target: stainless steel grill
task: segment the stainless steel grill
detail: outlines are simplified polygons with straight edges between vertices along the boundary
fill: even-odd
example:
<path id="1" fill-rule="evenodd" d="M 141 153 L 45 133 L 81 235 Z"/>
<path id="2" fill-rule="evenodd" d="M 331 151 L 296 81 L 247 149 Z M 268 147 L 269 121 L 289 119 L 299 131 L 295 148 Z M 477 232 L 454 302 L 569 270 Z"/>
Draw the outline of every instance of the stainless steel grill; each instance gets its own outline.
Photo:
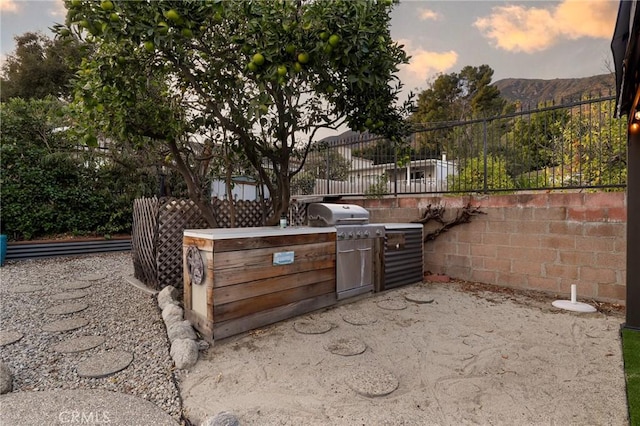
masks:
<path id="1" fill-rule="evenodd" d="M 373 290 L 375 281 L 383 277 L 375 277 L 376 263 L 380 256 L 376 256 L 375 247 L 382 247 L 382 244 L 375 245 L 376 238 L 383 238 L 385 234 L 385 225 L 369 224 L 369 211 L 357 205 L 345 204 L 315 203 L 308 206 L 307 215 L 309 226 L 335 226 L 337 239 L 336 280 L 337 298 L 341 299 L 365 293 Z"/>

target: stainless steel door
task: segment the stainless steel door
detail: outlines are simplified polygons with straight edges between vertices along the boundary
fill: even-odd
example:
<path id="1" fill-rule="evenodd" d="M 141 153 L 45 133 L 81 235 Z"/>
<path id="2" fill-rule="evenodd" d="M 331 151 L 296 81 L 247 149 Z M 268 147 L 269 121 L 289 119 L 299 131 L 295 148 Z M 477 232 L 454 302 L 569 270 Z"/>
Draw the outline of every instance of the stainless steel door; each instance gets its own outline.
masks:
<path id="1" fill-rule="evenodd" d="M 337 251 L 336 268 L 337 272 L 336 281 L 336 290 L 338 294 L 338 299 L 363 293 L 373 289 L 373 240 L 369 239 L 355 240 L 339 241 L 337 244 Z"/>

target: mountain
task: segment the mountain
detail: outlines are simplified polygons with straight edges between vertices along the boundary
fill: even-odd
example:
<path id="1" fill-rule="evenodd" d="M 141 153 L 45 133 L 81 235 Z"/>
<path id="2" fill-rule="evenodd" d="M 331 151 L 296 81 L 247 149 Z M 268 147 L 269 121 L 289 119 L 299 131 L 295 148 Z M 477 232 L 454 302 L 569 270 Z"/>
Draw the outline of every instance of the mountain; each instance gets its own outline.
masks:
<path id="1" fill-rule="evenodd" d="M 579 100 L 584 96 L 595 97 L 613 95 L 615 91 L 615 75 L 611 73 L 582 78 L 544 80 L 540 79 L 526 79 L 508 78 L 497 81 L 492 84 L 499 89 L 502 96 L 509 101 L 522 103 L 525 108 L 529 105 L 532 109 L 542 103 L 552 102 L 556 104 Z"/>

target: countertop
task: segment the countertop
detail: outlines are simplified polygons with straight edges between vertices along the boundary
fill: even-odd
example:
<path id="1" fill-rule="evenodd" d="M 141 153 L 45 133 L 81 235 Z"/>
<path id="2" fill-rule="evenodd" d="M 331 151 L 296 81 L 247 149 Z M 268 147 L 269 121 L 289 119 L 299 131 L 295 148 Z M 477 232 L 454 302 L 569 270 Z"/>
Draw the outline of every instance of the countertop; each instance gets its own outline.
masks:
<path id="1" fill-rule="evenodd" d="M 282 228 L 278 226 L 270 227 L 231 228 L 192 229 L 188 229 L 184 230 L 184 236 L 187 237 L 201 238 L 215 240 L 246 238 L 254 238 L 276 236 L 332 233 L 336 232 L 336 227 L 319 227 L 297 226 Z"/>

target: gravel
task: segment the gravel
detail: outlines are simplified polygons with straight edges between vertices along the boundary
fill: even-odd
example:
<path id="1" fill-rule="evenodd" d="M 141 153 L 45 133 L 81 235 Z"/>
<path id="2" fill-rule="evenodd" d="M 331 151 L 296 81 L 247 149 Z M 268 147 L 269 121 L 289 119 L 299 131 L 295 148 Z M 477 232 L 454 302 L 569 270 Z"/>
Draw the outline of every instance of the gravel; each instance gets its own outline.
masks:
<path id="1" fill-rule="evenodd" d="M 19 341 L 0 347 L 0 359 L 8 365 L 14 377 L 14 392 L 66 389 L 101 389 L 135 395 L 151 402 L 180 422 L 182 412 L 181 401 L 165 328 L 155 297 L 136 288 L 124 279 L 133 276 L 133 267 L 130 253 L 111 253 L 93 255 L 22 261 L 8 261 L 0 271 L 0 329 L 4 332 L 15 331 L 25 334 Z M 133 360 L 127 368 L 110 376 L 98 379 L 78 377 L 77 367 L 91 357 L 113 351 L 124 351 L 133 355 Z M 91 287 L 84 290 L 88 295 L 76 301 L 89 305 L 82 312 L 66 314 L 47 314 L 47 309 L 69 302 L 54 300 L 53 295 L 69 291 L 64 286 L 77 281 L 88 274 L 102 275 L 103 279 L 90 281 Z M 95 348 L 75 353 L 61 353 L 54 350 L 55 346 L 64 341 L 85 336 L 102 336 L 106 341 Z M 87 318 L 89 325 L 66 332 L 43 332 L 43 326 L 54 321 L 79 317 Z M 28 285 L 40 286 L 40 291 L 25 293 L 12 292 L 15 287 Z"/>

